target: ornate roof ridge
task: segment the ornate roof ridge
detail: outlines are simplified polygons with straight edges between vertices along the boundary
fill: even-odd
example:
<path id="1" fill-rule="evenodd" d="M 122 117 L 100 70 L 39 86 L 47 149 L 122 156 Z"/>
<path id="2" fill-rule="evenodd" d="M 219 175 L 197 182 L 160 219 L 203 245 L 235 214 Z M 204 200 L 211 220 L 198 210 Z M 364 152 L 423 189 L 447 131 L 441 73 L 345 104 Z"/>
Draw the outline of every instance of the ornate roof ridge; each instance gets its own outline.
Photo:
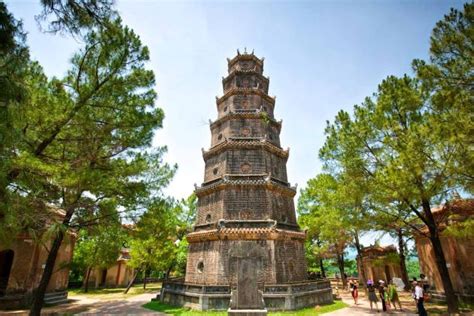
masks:
<path id="1" fill-rule="evenodd" d="M 295 231 L 279 229 L 272 227 L 261 227 L 251 228 L 245 227 L 247 228 L 227 228 L 215 229 L 204 231 L 198 231 L 189 233 L 186 237 L 189 242 L 198 242 L 204 240 L 236 239 L 244 240 L 248 239 L 252 240 L 257 239 L 268 239 L 272 240 L 283 239 L 299 239 L 304 240 L 307 234 L 303 231 Z"/>
<path id="2" fill-rule="evenodd" d="M 225 115 L 220 118 L 216 119 L 213 123 L 212 121 L 210 125 L 211 130 L 214 126 L 221 124 L 226 121 L 232 119 L 230 118 L 239 117 L 257 119 L 267 119 L 271 122 L 269 123 L 276 125 L 280 132 L 282 124 L 282 120 L 277 121 L 276 119 L 271 117 L 267 115 L 266 118 L 262 117 L 262 113 L 269 113 L 261 109 L 253 109 L 251 110 L 240 110 L 242 111 L 236 110 L 229 110 L 229 112 Z"/>
<path id="3" fill-rule="evenodd" d="M 271 142 L 266 138 L 244 139 L 235 139 L 231 138 L 223 141 L 206 151 L 203 149 L 202 151 L 204 160 L 211 156 L 220 152 L 227 148 L 257 147 L 263 146 L 266 149 L 273 153 L 274 153 L 283 158 L 288 158 L 289 154 L 289 148 L 285 150 Z"/>
<path id="4" fill-rule="evenodd" d="M 216 103 L 219 104 L 226 99 L 232 95 L 239 94 L 257 94 L 263 97 L 273 105 L 275 104 L 275 99 L 277 98 L 270 96 L 259 88 L 251 88 L 233 87 L 233 88 L 227 91 L 224 95 L 220 97 L 216 97 Z"/>
<path id="5" fill-rule="evenodd" d="M 280 191 L 286 193 L 292 197 L 296 196 L 296 186 L 292 188 L 288 182 L 287 186 L 282 183 L 287 183 L 273 177 L 269 174 L 262 174 L 254 175 L 250 174 L 246 175 L 245 174 L 237 176 L 225 174 L 221 177 L 207 182 L 200 186 L 195 185 L 195 194 L 199 197 L 207 193 L 223 189 L 224 187 L 231 186 L 240 186 L 244 185 L 249 186 L 265 186 L 271 189 L 279 190 Z M 233 178 L 240 178 L 239 177 L 243 178 L 246 177 L 255 179 L 230 179 Z"/>
<path id="6" fill-rule="evenodd" d="M 227 58 L 228 64 L 229 67 L 236 63 L 239 60 L 254 60 L 259 64 L 262 66 L 263 66 L 264 60 L 266 58 L 262 57 L 261 59 L 257 57 L 254 53 L 254 51 L 251 52 L 253 53 L 247 53 L 246 50 L 242 53 L 241 54 L 239 50 L 237 50 L 237 55 L 231 59 Z"/>

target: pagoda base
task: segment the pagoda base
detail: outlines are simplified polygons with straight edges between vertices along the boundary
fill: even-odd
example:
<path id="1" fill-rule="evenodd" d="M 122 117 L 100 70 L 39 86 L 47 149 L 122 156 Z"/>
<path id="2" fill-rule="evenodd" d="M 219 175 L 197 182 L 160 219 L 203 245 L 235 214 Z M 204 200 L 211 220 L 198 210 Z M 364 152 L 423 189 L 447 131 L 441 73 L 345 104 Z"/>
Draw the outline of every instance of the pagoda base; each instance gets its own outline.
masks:
<path id="1" fill-rule="evenodd" d="M 304 282 L 284 284 L 265 285 L 263 293 L 265 304 L 267 310 L 295 310 L 311 306 L 329 304 L 333 302 L 333 298 L 332 291 L 329 280 L 313 280 Z M 223 285 L 205 285 L 185 283 L 183 279 L 163 282 L 161 292 L 158 298 L 164 303 L 177 306 L 183 306 L 197 310 L 228 310 L 231 296 L 229 286 Z"/>

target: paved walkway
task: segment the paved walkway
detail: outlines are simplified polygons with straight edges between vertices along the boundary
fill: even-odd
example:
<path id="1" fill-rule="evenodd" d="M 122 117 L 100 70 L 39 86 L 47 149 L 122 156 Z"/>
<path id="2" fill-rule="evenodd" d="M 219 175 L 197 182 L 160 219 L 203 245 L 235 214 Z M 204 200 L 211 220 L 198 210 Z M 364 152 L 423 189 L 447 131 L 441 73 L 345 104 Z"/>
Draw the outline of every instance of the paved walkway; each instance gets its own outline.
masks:
<path id="1" fill-rule="evenodd" d="M 73 314 L 86 315 L 155 315 L 165 316 L 166 314 L 149 310 L 141 307 L 144 304 L 149 302 L 152 298 L 156 297 L 156 294 L 148 293 L 146 294 L 136 295 L 121 299 L 106 300 L 100 299 L 95 299 L 79 295 L 69 297 L 70 304 L 64 304 L 52 307 L 43 308 L 42 315 L 69 315 Z M 28 310 L 18 310 L 14 311 L 0 311 L 0 316 L 7 316 L 28 315 Z"/>
<path id="2" fill-rule="evenodd" d="M 82 305 L 87 305 L 86 310 L 77 315 L 166 315 L 166 314 L 149 310 L 142 307 L 142 305 L 151 301 L 151 299 L 156 297 L 156 294 L 141 294 L 143 295 L 138 295 L 125 299 L 109 301 L 99 300 L 94 301 L 96 302 L 87 302 L 89 299 L 86 298 L 85 300 L 82 299 L 78 300 L 84 304 Z M 74 296 L 73 299 L 77 299 L 81 296 Z"/>
<path id="3" fill-rule="evenodd" d="M 355 316 L 364 315 L 370 315 L 377 314 L 381 315 L 384 314 L 409 315 L 418 315 L 413 311 L 414 306 L 411 306 L 412 304 L 407 305 L 407 301 L 402 300 L 402 311 L 391 309 L 390 313 L 384 312 L 381 309 L 381 303 L 379 300 L 378 305 L 380 311 L 379 313 L 375 307 L 371 311 L 369 301 L 365 297 L 365 293 L 359 293 L 358 305 L 355 305 L 352 297 L 349 292 L 344 292 L 339 296 L 343 299 L 341 300 L 350 306 L 349 307 L 332 312 L 323 315 L 334 316 L 338 316 L 357 315 Z"/>

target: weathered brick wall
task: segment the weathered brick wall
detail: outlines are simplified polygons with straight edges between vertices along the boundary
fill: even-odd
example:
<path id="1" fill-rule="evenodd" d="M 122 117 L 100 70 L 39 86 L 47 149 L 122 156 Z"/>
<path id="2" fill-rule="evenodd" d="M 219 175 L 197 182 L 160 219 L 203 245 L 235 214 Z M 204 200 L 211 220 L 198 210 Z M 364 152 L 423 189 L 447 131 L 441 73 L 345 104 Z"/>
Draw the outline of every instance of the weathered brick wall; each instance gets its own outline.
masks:
<path id="1" fill-rule="evenodd" d="M 262 148 L 257 148 L 255 149 L 231 149 L 220 153 L 207 159 L 205 163 L 204 183 L 219 178 L 225 174 L 240 174 L 244 173 L 253 174 L 270 174 L 274 177 L 287 183 L 286 159 L 281 157 Z"/>
<path id="2" fill-rule="evenodd" d="M 307 271 L 306 260 L 304 254 L 304 246 L 303 242 L 296 240 L 277 240 L 275 243 L 275 263 L 276 283 L 281 283 L 301 281 L 307 279 Z"/>
<path id="3" fill-rule="evenodd" d="M 7 289 L 7 293 L 11 294 L 20 293 L 31 293 L 39 284 L 43 271 L 43 266 L 46 262 L 48 253 L 44 245 L 40 245 L 36 243 L 29 237 L 19 237 L 8 246 L 0 245 L 0 251 L 11 249 L 14 253 L 13 261 L 10 272 Z M 63 242 L 59 250 L 53 274 L 47 288 L 47 292 L 67 289 L 69 273 L 68 263 L 71 263 L 74 244 L 75 241 L 73 236 L 68 236 Z"/>
<path id="4" fill-rule="evenodd" d="M 231 111 L 240 110 L 252 110 L 261 109 L 268 113 L 269 117 L 274 118 L 274 103 L 267 99 L 259 95 L 245 94 L 236 94 L 230 96 L 221 102 L 217 105 L 218 111 L 218 119 L 227 114 Z"/>
<path id="5" fill-rule="evenodd" d="M 474 252 L 474 239 L 463 238 L 441 237 L 442 246 L 448 266 L 449 274 L 455 291 L 462 294 L 470 295 L 474 295 L 474 261 L 471 256 Z M 415 240 L 419 259 L 421 272 L 427 276 L 431 286 L 435 291 L 444 292 L 444 289 L 441 278 L 437 268 L 433 248 L 428 238 L 418 236 Z"/>
<path id="6" fill-rule="evenodd" d="M 211 139 L 211 147 L 216 145 L 231 137 L 266 137 L 273 143 L 278 146 L 280 146 L 279 131 L 276 125 L 266 122 L 261 118 L 252 119 L 248 118 L 244 118 L 240 119 L 234 119 L 226 121 L 214 126 L 211 131 L 212 134 Z"/>
<path id="7" fill-rule="evenodd" d="M 228 285 L 233 275 L 229 258 L 229 250 L 234 247 L 237 241 L 231 240 L 217 240 L 191 244 L 189 248 L 186 275 L 185 281 L 189 283 L 204 284 Z M 303 242 L 296 240 L 258 240 L 253 241 L 265 249 L 266 255 L 263 259 L 262 270 L 260 273 L 262 280 L 265 284 L 276 284 L 303 281 L 307 279 L 306 270 L 306 263 L 304 255 Z"/>
<path id="8" fill-rule="evenodd" d="M 257 89 L 265 93 L 268 93 L 268 79 L 260 75 L 250 73 L 248 74 L 243 73 L 237 76 L 233 76 L 225 81 L 223 83 L 224 94 L 235 87 L 240 88 L 252 88 Z"/>
<path id="9" fill-rule="evenodd" d="M 228 189 L 224 191 L 224 218 L 232 220 L 247 220 L 252 219 L 256 220 L 271 219 L 271 211 L 268 205 L 267 192 L 265 188 L 251 188 L 242 186 Z"/>
<path id="10" fill-rule="evenodd" d="M 294 203 L 293 198 L 287 196 L 279 192 L 269 192 L 268 197 L 269 207 L 272 212 L 272 218 L 280 222 L 294 224 L 296 224 L 296 219 Z"/>
<path id="11" fill-rule="evenodd" d="M 226 152 L 222 152 L 218 154 L 207 159 L 205 163 L 204 182 L 206 182 L 219 178 L 223 175 L 230 172 L 227 171 L 226 164 L 227 164 L 226 157 Z"/>
<path id="12" fill-rule="evenodd" d="M 212 193 L 204 196 L 198 199 L 197 214 L 196 223 L 197 225 L 204 224 L 210 222 L 215 222 L 219 219 L 224 218 L 223 212 L 224 210 L 223 198 L 224 196 L 224 191 L 216 191 Z"/>

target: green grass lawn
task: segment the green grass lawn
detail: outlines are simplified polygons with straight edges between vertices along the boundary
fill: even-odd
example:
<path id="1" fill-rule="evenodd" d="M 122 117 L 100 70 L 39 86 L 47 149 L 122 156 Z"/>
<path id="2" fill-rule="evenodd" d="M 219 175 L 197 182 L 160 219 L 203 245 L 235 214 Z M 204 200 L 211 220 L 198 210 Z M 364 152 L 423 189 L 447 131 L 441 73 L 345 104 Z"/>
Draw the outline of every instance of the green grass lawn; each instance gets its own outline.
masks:
<path id="1" fill-rule="evenodd" d="M 202 315 L 221 316 L 226 316 L 228 311 L 194 311 L 186 308 L 167 305 L 162 303 L 158 301 L 152 301 L 142 306 L 145 308 L 155 311 L 163 312 L 171 315 L 184 316 L 198 316 Z M 335 301 L 332 304 L 315 307 L 306 308 L 301 310 L 295 311 L 269 312 L 269 315 L 274 316 L 287 316 L 291 315 L 300 316 L 310 316 L 318 315 L 326 313 L 340 309 L 349 306 L 341 301 Z"/>
<path id="2" fill-rule="evenodd" d="M 98 289 L 90 288 L 86 294 L 81 287 L 81 289 L 68 289 L 69 296 L 74 296 L 78 295 L 96 299 L 112 300 L 115 299 L 123 299 L 131 296 L 136 295 L 147 293 L 156 293 L 158 294 L 161 288 L 161 283 L 148 283 L 144 291 L 142 284 L 133 285 L 127 294 L 124 294 L 125 288 L 102 288 Z"/>

